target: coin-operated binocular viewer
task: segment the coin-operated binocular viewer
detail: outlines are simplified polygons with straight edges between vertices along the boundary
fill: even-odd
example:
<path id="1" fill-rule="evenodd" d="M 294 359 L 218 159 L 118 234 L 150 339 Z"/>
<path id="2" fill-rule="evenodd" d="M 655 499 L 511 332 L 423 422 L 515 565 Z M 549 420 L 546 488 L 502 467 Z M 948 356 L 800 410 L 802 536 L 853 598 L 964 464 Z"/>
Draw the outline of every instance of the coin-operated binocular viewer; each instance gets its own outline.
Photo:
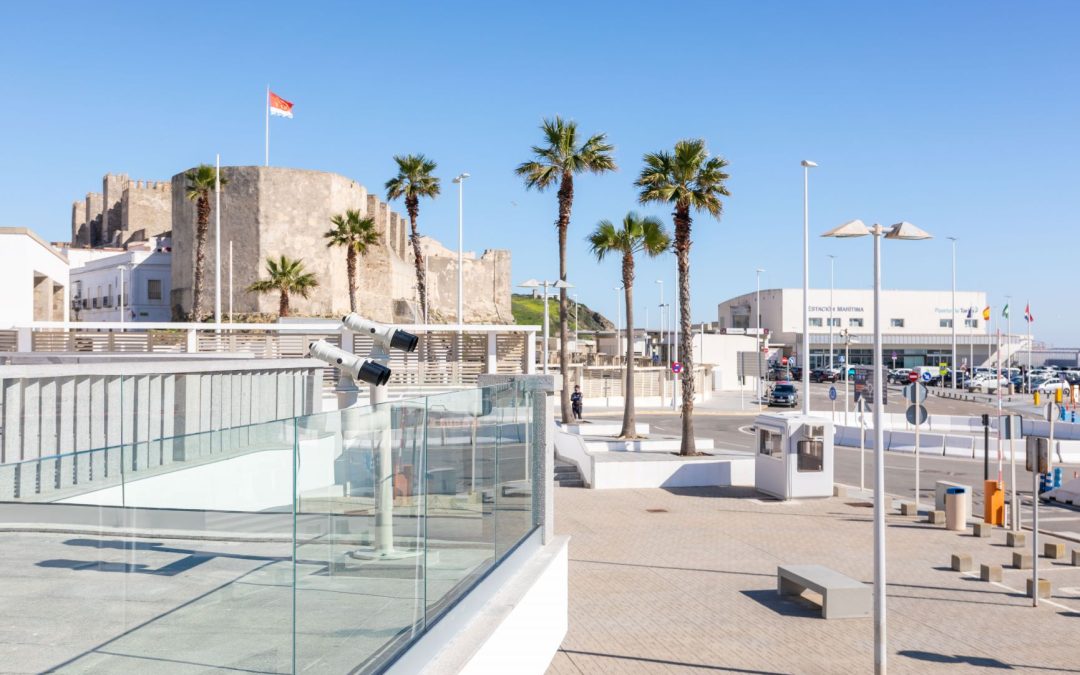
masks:
<path id="1" fill-rule="evenodd" d="M 828 419 L 802 415 L 797 413 L 765 413 L 755 419 L 755 486 L 758 491 L 782 499 L 832 496 L 834 476 L 833 453 L 833 422 Z"/>
<path id="2" fill-rule="evenodd" d="M 393 474 L 391 446 L 393 421 L 387 401 L 387 386 L 392 374 L 389 364 L 391 350 L 411 352 L 416 349 L 418 338 L 402 329 L 368 320 L 352 313 L 343 317 L 343 344 L 355 334 L 367 335 L 374 338 L 367 357 L 359 357 L 349 350 L 336 347 L 323 340 L 314 341 L 309 344 L 309 354 L 336 368 L 340 372 L 336 391 L 342 414 L 342 440 L 344 449 L 366 443 L 369 438 L 375 460 L 374 489 L 376 500 L 375 525 L 375 542 L 373 550 L 358 550 L 350 553 L 355 559 L 380 560 L 409 556 L 415 552 L 394 550 L 392 522 L 393 510 Z M 370 411 L 366 413 L 358 408 L 358 382 L 368 383 Z"/>

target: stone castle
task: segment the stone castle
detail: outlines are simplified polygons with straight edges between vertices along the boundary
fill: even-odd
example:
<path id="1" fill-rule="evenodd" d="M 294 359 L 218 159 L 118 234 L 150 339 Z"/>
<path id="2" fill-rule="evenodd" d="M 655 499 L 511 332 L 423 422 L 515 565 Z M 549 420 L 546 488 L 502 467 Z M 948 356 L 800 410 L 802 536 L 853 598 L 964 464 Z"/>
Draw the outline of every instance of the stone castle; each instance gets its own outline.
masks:
<path id="1" fill-rule="evenodd" d="M 264 274 L 266 258 L 284 256 L 303 259 L 306 270 L 315 274 L 320 285 L 305 299 L 294 295 L 290 300 L 295 316 L 340 316 L 350 311 L 344 249 L 327 247 L 323 234 L 332 227 L 329 218 L 352 208 L 375 220 L 381 243 L 358 262 L 358 311 L 375 320 L 421 324 L 408 221 L 356 181 L 334 173 L 278 167 L 222 166 L 221 225 L 223 305 L 228 304 L 229 242 L 232 246 L 233 311 L 240 314 L 274 315 L 277 310 L 278 294 L 255 295 L 245 289 Z M 121 246 L 162 234 L 172 234 L 171 303 L 174 319 L 185 316 L 192 306 L 192 285 L 195 255 L 196 203 L 186 197 L 186 171 L 175 174 L 169 182 L 133 181 L 122 175 L 106 175 L 102 190 L 73 205 L 72 244 L 80 247 Z M 464 254 L 464 320 L 469 323 L 512 323 L 509 250 L 488 250 L 478 257 L 471 253 Z M 430 323 L 456 322 L 458 255 L 426 235 L 421 240 L 427 262 Z M 204 307 L 213 307 L 215 250 L 213 220 L 207 242 Z M 421 215 L 420 230 L 430 232 L 434 226 Z"/>
<path id="2" fill-rule="evenodd" d="M 71 244 L 76 247 L 124 246 L 135 241 L 148 241 L 151 237 L 171 231 L 171 183 L 162 181 L 132 180 L 125 174 L 107 174 L 103 179 L 102 191 L 98 193 L 88 193 L 84 199 L 72 203 Z"/>

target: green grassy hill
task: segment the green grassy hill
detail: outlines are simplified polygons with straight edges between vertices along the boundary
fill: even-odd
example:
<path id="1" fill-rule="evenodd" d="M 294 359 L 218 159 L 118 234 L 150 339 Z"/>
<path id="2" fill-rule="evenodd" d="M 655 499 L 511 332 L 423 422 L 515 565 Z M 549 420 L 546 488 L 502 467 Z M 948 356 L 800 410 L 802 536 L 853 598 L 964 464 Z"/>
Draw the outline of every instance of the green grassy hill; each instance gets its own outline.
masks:
<path id="1" fill-rule="evenodd" d="M 523 324 L 542 325 L 543 319 L 543 301 L 542 297 L 533 298 L 531 294 L 512 294 L 512 312 L 516 324 Z M 601 314 L 590 309 L 583 302 L 577 311 L 581 331 L 608 330 L 614 329 L 613 323 Z M 549 320 L 553 327 L 558 325 L 558 296 L 549 297 Z M 574 302 L 569 300 L 568 312 L 570 319 L 569 329 L 574 331 Z M 553 334 L 556 329 L 552 328 Z"/>

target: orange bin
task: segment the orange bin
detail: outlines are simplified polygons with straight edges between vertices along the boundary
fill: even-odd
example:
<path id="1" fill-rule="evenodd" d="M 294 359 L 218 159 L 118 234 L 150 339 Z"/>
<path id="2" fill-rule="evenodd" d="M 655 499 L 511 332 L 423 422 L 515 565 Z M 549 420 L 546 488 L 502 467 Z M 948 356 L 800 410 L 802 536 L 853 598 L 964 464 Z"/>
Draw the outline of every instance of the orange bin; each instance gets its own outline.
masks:
<path id="1" fill-rule="evenodd" d="M 1003 483 L 995 480 L 988 480 L 984 482 L 984 522 L 993 525 L 1004 526 L 1004 507 L 1005 495 Z"/>

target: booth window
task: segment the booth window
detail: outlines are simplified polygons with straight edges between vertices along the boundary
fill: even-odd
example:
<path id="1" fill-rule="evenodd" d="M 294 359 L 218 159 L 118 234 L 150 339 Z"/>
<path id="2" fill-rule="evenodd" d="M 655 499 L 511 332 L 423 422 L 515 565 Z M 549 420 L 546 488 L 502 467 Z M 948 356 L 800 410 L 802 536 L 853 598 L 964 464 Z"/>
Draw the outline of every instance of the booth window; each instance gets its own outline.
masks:
<path id="1" fill-rule="evenodd" d="M 824 442 L 822 438 L 803 439 L 797 442 L 797 471 L 802 472 L 821 472 L 823 468 Z"/>
<path id="2" fill-rule="evenodd" d="M 759 439 L 759 453 L 765 455 L 773 457 L 782 458 L 783 454 L 783 438 L 781 434 L 767 429 L 758 429 Z"/>

